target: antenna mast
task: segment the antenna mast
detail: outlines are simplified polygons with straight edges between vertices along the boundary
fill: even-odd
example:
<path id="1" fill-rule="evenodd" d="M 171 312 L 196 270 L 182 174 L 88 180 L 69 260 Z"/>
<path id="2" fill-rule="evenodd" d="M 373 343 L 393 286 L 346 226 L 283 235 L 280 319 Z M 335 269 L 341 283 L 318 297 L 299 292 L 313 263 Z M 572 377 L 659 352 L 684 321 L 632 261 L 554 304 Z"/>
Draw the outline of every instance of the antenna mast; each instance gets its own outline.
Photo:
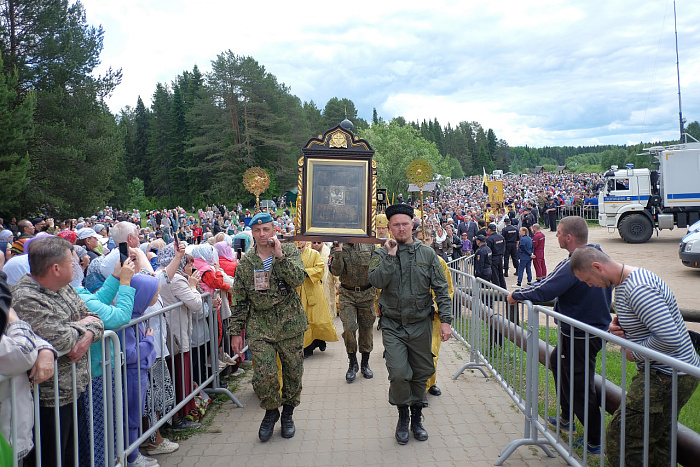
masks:
<path id="1" fill-rule="evenodd" d="M 679 112 L 680 134 L 680 141 L 683 145 L 686 141 L 685 137 L 684 124 L 684 120 L 682 116 L 681 98 L 680 77 L 679 66 L 678 43 L 677 27 L 676 12 L 676 4 L 675 0 L 674 1 L 674 21 L 675 41 L 677 61 L 677 70 L 678 90 Z"/>

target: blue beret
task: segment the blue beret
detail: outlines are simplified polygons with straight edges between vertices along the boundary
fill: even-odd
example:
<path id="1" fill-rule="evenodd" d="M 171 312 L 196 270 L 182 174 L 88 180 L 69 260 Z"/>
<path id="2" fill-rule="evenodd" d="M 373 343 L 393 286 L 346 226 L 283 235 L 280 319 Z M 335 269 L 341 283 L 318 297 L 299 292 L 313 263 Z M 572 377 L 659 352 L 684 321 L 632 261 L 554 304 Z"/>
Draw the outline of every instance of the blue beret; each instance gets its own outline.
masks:
<path id="1" fill-rule="evenodd" d="M 273 222 L 273 220 L 270 214 L 266 212 L 262 212 L 257 214 L 251 219 L 250 226 L 267 223 L 269 223 Z"/>

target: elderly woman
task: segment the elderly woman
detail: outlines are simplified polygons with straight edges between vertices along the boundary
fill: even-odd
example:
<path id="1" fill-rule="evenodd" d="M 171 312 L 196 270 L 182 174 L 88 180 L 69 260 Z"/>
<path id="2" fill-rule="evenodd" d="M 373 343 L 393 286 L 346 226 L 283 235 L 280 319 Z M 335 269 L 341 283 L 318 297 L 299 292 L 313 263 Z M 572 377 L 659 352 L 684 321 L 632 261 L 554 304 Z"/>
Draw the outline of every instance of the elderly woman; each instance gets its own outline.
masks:
<path id="1" fill-rule="evenodd" d="M 199 274 L 188 275 L 184 270 L 188 260 L 185 255 L 176 255 L 173 243 L 161 249 L 157 255 L 160 267 L 167 268 L 176 257 L 181 256 L 176 272 L 171 276 L 163 269 L 158 277 L 162 277 L 160 293 L 164 308 L 182 301 L 183 305 L 166 314 L 172 338 L 171 354 L 175 356 L 169 361 L 170 368 L 175 377 L 176 402 L 179 403 L 193 391 L 190 359 L 191 343 L 193 327 L 193 315 L 202 314 L 202 301 L 197 286 L 199 279 Z M 175 428 L 191 428 L 199 425 L 186 419 L 190 412 L 196 409 L 194 398 L 178 412 L 178 417 L 174 418 L 173 423 Z"/>

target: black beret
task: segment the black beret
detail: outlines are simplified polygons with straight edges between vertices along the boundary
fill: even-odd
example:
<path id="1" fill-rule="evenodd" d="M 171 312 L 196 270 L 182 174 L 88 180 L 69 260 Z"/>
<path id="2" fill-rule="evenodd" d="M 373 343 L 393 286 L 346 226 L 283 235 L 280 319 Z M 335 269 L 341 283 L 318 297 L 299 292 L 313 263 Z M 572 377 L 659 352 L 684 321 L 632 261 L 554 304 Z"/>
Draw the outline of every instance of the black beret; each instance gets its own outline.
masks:
<path id="1" fill-rule="evenodd" d="M 403 214 L 408 215 L 412 219 L 414 215 L 414 211 L 413 208 L 406 204 L 395 204 L 387 207 L 385 213 L 388 220 L 395 214 Z"/>

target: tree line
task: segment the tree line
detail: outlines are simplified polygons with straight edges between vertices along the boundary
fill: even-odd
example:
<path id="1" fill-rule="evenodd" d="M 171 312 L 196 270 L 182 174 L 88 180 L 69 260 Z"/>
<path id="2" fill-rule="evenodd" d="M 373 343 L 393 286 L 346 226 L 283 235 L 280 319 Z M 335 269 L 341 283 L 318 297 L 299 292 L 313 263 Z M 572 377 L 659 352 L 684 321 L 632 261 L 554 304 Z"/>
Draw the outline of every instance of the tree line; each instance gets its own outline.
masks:
<path id="1" fill-rule="evenodd" d="M 473 120 L 442 126 L 437 120 L 409 121 L 399 115 L 386 122 L 374 108 L 370 123 L 359 117 L 357 108 L 351 99 L 333 97 L 321 108 L 313 101 L 303 102 L 253 57 L 238 55 L 228 49 L 211 60 L 211 71 L 203 74 L 197 65 L 179 74 L 169 83 L 156 83 L 148 107 L 139 95 L 133 104 L 113 115 L 104 100 L 121 82 L 121 70 L 109 70 L 101 77 L 93 72 L 100 63 L 104 30 L 87 24 L 83 5 L 65 0 L 0 0 L 0 216 L 25 216 L 41 212 L 63 217 L 90 214 L 106 204 L 119 208 L 201 207 L 208 203 L 250 204 L 254 197 L 242 186 L 242 175 L 249 167 L 262 166 L 272 180 L 264 198 L 282 194 L 296 185 L 296 162 L 307 139 L 323 133 L 347 118 L 354 123 L 355 133 L 368 140 L 376 151 L 379 184 L 395 194 L 406 189 L 405 167 L 416 158 L 428 159 L 436 173 L 456 179 L 496 169 L 521 173 L 542 164 L 547 168 L 566 164 L 571 170 L 600 172 L 613 163 L 621 165 L 633 159 L 637 166 L 646 166 L 637 154 L 642 146 L 544 147 L 509 147 L 506 141 Z M 700 140 L 698 122 L 693 122 L 687 129 Z"/>

